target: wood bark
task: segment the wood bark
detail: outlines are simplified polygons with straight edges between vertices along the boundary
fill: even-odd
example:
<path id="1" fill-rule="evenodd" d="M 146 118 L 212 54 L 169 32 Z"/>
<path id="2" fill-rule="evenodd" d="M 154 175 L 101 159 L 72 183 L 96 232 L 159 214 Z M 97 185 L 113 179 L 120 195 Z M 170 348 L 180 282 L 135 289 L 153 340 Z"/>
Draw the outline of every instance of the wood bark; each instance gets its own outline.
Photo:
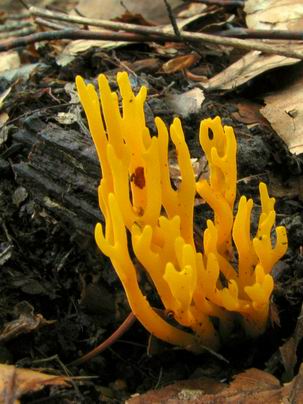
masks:
<path id="1" fill-rule="evenodd" d="M 64 223 L 70 234 L 76 233 L 85 236 L 92 236 L 94 227 L 97 222 L 104 222 L 98 206 L 97 189 L 100 179 L 100 167 L 91 138 L 73 130 L 65 130 L 53 123 L 45 123 L 38 119 L 30 118 L 24 122 L 24 128 L 16 131 L 13 136 L 13 144 L 22 146 L 24 158 L 20 162 L 13 164 L 13 168 L 17 183 L 25 187 L 36 202 L 47 210 L 57 219 Z"/>

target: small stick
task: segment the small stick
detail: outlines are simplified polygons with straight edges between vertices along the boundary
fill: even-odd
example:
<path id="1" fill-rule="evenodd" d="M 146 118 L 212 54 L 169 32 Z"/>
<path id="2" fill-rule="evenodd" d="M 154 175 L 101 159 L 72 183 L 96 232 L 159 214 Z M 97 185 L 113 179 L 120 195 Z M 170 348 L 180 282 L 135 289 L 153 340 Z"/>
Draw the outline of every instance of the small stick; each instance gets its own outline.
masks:
<path id="1" fill-rule="evenodd" d="M 71 25 L 68 25 L 62 24 L 39 17 L 38 16 L 35 20 L 36 24 L 38 25 L 47 27 L 56 30 L 73 29 L 75 28 L 71 28 Z"/>
<path id="2" fill-rule="evenodd" d="M 195 0 L 196 2 L 210 5 L 214 5 L 225 6 L 223 7 L 229 6 L 234 7 L 243 6 L 245 0 Z"/>
<path id="3" fill-rule="evenodd" d="M 129 33 L 107 32 L 95 32 L 91 31 L 79 30 L 63 29 L 65 30 L 52 31 L 48 31 L 36 33 L 23 37 L 14 38 L 6 40 L 0 41 L 0 52 L 6 51 L 14 48 L 26 46 L 30 44 L 44 41 L 48 41 L 62 39 L 78 40 L 79 39 L 104 40 L 134 42 L 142 42 L 160 40 L 162 38 L 150 36 L 149 39 L 142 35 Z"/>
<path id="4" fill-rule="evenodd" d="M 202 57 L 199 50 L 198 50 L 189 42 L 183 39 L 182 35 L 177 24 L 172 8 L 168 0 L 164 0 L 164 1 L 167 11 L 169 18 L 175 34 L 177 38 L 193 51 L 198 54 Z"/>
<path id="5" fill-rule="evenodd" d="M 215 32 L 214 34 L 219 36 L 239 38 L 253 38 L 264 39 L 285 40 L 303 40 L 303 31 L 298 31 L 276 30 L 257 30 L 241 28 L 233 28 L 223 31 Z"/>
<path id="6" fill-rule="evenodd" d="M 0 35 L 0 40 L 5 39 L 12 37 L 22 37 L 27 36 L 34 33 L 36 31 L 34 27 L 32 26 L 31 26 L 27 28 L 23 28 L 16 30 L 8 32 L 1 32 Z"/>
<path id="7" fill-rule="evenodd" d="M 70 22 L 74 22 L 87 25 L 97 26 L 113 30 L 113 31 L 122 30 L 126 32 L 141 34 L 146 36 L 145 42 L 155 41 L 155 37 L 160 38 L 164 41 L 180 41 L 178 37 L 172 32 L 165 32 L 160 28 L 142 26 L 133 24 L 86 18 L 78 16 L 69 16 L 62 13 L 55 13 L 48 10 L 44 10 L 36 7 L 30 7 L 30 11 L 33 15 Z M 303 59 L 303 52 L 301 51 L 292 50 L 288 44 L 284 49 L 280 44 L 276 46 L 258 41 L 251 40 L 249 41 L 243 39 L 223 37 L 202 33 L 194 33 L 186 31 L 181 31 L 183 40 L 187 40 L 191 42 L 219 44 L 218 45 L 228 46 L 250 50 L 255 50 L 270 54 L 274 54 L 299 59 Z M 152 34 L 153 38 L 149 38 Z"/>
<path id="8" fill-rule="evenodd" d="M 136 318 L 133 313 L 134 312 L 131 312 L 124 321 L 113 334 L 99 345 L 89 352 L 81 357 L 68 364 L 68 366 L 76 366 L 84 363 L 92 359 L 93 358 L 98 354 L 102 352 L 109 347 L 119 339 L 134 323 L 136 319 Z"/>
<path id="9" fill-rule="evenodd" d="M 34 25 L 29 21 L 19 21 L 17 22 L 9 22 L 0 26 L 0 32 L 5 32 L 14 30 L 29 27 Z"/>

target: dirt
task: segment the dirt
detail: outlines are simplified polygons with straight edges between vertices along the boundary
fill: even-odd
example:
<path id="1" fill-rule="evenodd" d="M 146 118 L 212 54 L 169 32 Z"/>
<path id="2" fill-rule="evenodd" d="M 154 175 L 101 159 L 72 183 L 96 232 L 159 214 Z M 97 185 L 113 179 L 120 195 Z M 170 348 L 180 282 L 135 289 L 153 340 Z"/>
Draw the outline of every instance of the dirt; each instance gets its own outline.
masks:
<path id="1" fill-rule="evenodd" d="M 30 159 L 32 150 L 14 140 L 14 134 L 24 127 L 24 120 L 37 115 L 45 123 L 54 122 L 55 113 L 68 111 L 70 100 L 63 87 L 68 83 L 72 83 L 75 75 L 79 73 L 90 79 L 104 71 L 111 77 L 122 68 L 114 66 L 118 57 L 132 59 L 137 53 L 132 46 L 117 53 L 109 52 L 105 61 L 91 51 L 75 59 L 71 67 L 58 69 L 47 45 L 40 50 L 39 61 L 42 65 L 34 70 L 29 80 L 20 80 L 14 84 L 13 94 L 7 107 L 10 119 L 1 131 L 7 130 L 6 137 L 0 147 L 0 263 L 1 270 L 0 287 L 0 323 L 2 330 L 12 321 L 19 320 L 18 328 L 0 345 L 0 362 L 13 363 L 20 367 L 38 368 L 43 370 L 84 377 L 66 390 L 52 388 L 22 397 L 22 403 L 111 402 L 122 402 L 132 394 L 160 387 L 182 379 L 191 379 L 204 376 L 228 380 L 235 374 L 252 367 L 267 369 L 277 377 L 282 379 L 284 370 L 281 359 L 276 354 L 281 343 L 292 334 L 301 308 L 303 292 L 303 259 L 302 250 L 303 230 L 302 197 L 292 186 L 302 176 L 303 156 L 292 156 L 270 127 L 259 124 L 250 129 L 233 117 L 239 97 L 245 99 L 245 87 L 236 94 L 207 94 L 201 110 L 182 121 L 193 156 L 199 156 L 198 127 L 201 119 L 219 114 L 225 123 L 234 126 L 238 142 L 238 192 L 252 197 L 258 202 L 258 182 L 264 181 L 282 194 L 277 200 L 278 223 L 286 226 L 289 239 L 289 251 L 273 271 L 276 284 L 271 306 L 281 322 L 271 315 L 272 323 L 266 333 L 257 340 L 249 341 L 238 335 L 232 336 L 220 353 L 224 359 L 209 352 L 198 355 L 171 347 L 149 338 L 148 334 L 137 322 L 113 346 L 81 366 L 68 366 L 71 362 L 92 349 L 109 336 L 121 323 L 129 313 L 129 308 L 121 286 L 110 264 L 98 251 L 91 238 L 86 242 L 83 234 L 79 235 L 56 215 L 37 202 L 34 189 L 24 187 L 14 173 L 14 165 Z M 142 73 L 133 79 L 149 83 L 151 96 L 147 106 L 147 120 L 153 129 L 153 117 L 160 114 L 167 123 L 171 123 L 174 113 L 168 110 L 161 95 L 168 89 L 181 93 L 189 87 L 190 83 L 181 72 L 171 75 Z M 23 313 L 32 320 L 40 313 L 44 320 L 32 329 L 20 320 Z M 196 213 L 197 224 L 202 226 L 210 212 L 205 206 L 199 206 Z M 61 125 L 62 130 L 74 129 L 91 141 L 76 121 L 73 125 Z M 12 84 L 3 78 L 0 84 L 2 92 Z M 299 345 L 297 367 L 302 356 L 302 347 Z"/>

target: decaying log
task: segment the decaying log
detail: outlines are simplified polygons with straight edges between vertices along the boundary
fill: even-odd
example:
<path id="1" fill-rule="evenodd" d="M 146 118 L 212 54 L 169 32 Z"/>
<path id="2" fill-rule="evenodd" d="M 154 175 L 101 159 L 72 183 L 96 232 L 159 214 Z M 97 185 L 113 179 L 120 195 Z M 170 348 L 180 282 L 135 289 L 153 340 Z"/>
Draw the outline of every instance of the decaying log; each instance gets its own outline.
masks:
<path id="1" fill-rule="evenodd" d="M 28 157 L 13 166 L 17 183 L 25 187 L 34 200 L 51 213 L 57 219 L 65 224 L 70 234 L 78 233 L 92 236 L 95 223 L 104 221 L 98 207 L 97 194 L 97 189 L 100 178 L 100 169 L 94 146 L 90 137 L 84 135 L 74 130 L 65 130 L 53 123 L 45 123 L 38 119 L 30 118 L 25 121 L 24 128 L 13 133 L 13 143 L 22 145 Z"/>

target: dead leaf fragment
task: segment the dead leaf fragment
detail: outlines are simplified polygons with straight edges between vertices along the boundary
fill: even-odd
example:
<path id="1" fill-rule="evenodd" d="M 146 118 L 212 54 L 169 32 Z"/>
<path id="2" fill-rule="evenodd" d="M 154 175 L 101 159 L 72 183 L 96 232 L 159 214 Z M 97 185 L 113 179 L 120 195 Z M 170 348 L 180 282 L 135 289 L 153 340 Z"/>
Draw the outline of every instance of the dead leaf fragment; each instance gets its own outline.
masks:
<path id="1" fill-rule="evenodd" d="M 242 100 L 236 104 L 238 111 L 231 114 L 238 122 L 244 123 L 249 125 L 256 124 L 261 124 L 267 126 L 269 126 L 267 120 L 265 119 L 264 118 L 260 112 L 261 105 L 255 102 L 250 101 L 246 100 Z"/>
<path id="2" fill-rule="evenodd" d="M 191 53 L 191 54 L 179 56 L 175 58 L 168 61 L 168 62 L 164 63 L 162 67 L 164 72 L 167 73 L 174 73 L 178 71 L 181 71 L 190 67 L 194 64 L 200 59 L 199 55 L 195 53 Z"/>
<path id="3" fill-rule="evenodd" d="M 303 152 L 303 86 L 302 69 L 293 83 L 286 88 L 279 91 L 274 94 L 267 97 L 265 99 L 266 106 L 260 110 L 263 115 L 270 123 L 273 128 L 288 146 L 290 152 L 294 154 L 299 154 Z"/>
<path id="4" fill-rule="evenodd" d="M 65 387 L 69 387 L 68 381 L 71 379 L 65 376 L 55 376 L 28 369 L 17 368 L 11 365 L 0 364 L 0 403 L 19 404 L 19 398 L 24 394 L 37 391 L 47 386 L 55 385 Z"/>
<path id="5" fill-rule="evenodd" d="M 246 22 L 249 29 L 282 30 L 302 30 L 303 20 L 303 5 L 301 0 L 293 1 L 295 0 L 246 0 L 244 10 L 246 13 Z M 212 78 L 206 85 L 208 89 L 212 89 L 233 90 L 255 77 L 267 71 L 275 68 L 294 64 L 300 62 L 300 60 L 277 55 L 267 55 L 257 51 L 251 51 L 223 71 Z M 303 50 L 303 46 L 302 42 L 296 41 L 277 41 L 275 40 L 272 45 L 281 49 L 286 48 L 290 48 L 298 51 Z"/>
<path id="6" fill-rule="evenodd" d="M 200 109 L 205 97 L 202 89 L 196 87 L 186 92 L 181 94 L 170 94 L 166 96 L 166 101 L 168 105 L 173 111 L 174 113 L 183 117 L 187 117 L 189 115 L 193 113 L 197 113 Z"/>
<path id="7" fill-rule="evenodd" d="M 151 391 L 140 396 L 129 399 L 126 404 L 141 404 L 151 402 L 161 404 L 165 404 L 170 401 L 176 404 L 187 402 L 195 404 L 216 404 L 229 403 L 236 404 L 240 403 L 253 404 L 257 402 L 270 403 L 278 403 L 282 398 L 282 389 L 278 380 L 270 374 L 261 370 L 252 368 L 240 374 L 236 375 L 233 381 L 228 385 L 206 377 L 194 380 L 182 381 L 158 390 Z"/>
<path id="8" fill-rule="evenodd" d="M 16 313 L 19 317 L 15 320 L 6 323 L 0 334 L 0 342 L 4 342 L 17 337 L 22 334 L 31 332 L 41 327 L 47 325 L 52 324 L 56 321 L 52 320 L 48 321 L 40 314 L 34 314 L 34 309 L 28 302 L 24 301 L 17 304 L 14 309 Z"/>
<path id="9" fill-rule="evenodd" d="M 20 60 L 18 52 L 13 51 L 9 51 L 7 52 L 3 52 L 1 53 L 0 64 L 0 72 L 1 72 L 14 69 L 19 67 L 20 65 Z"/>
<path id="10" fill-rule="evenodd" d="M 294 64 L 299 62 L 299 60 L 277 55 L 267 55 L 263 54 L 259 51 L 251 51 L 221 72 L 211 78 L 205 86 L 209 89 L 234 90 L 243 84 L 265 72 L 274 68 L 281 67 Z"/>
<path id="11" fill-rule="evenodd" d="M 303 365 L 301 365 L 298 375 L 289 383 L 282 385 L 276 377 L 264 371 L 253 368 L 235 376 L 234 380 L 230 384 L 222 383 L 213 379 L 205 377 L 193 380 L 179 381 L 171 385 L 165 387 L 159 390 L 152 390 L 144 394 L 134 396 L 127 400 L 125 404 L 142 404 L 149 403 L 166 404 L 169 402 L 176 404 L 181 404 L 187 402 L 194 404 L 254 404 L 260 402 L 264 404 L 281 403 L 299 403 L 303 402 Z"/>
<path id="12" fill-rule="evenodd" d="M 244 10 L 246 14 L 246 22 L 248 27 L 253 29 L 290 30 L 301 30 L 303 23 L 303 5 L 301 0 L 246 0 Z"/>
<path id="13" fill-rule="evenodd" d="M 102 6 L 100 6 L 100 0 L 80 0 L 77 9 L 80 15 L 83 15 L 87 17 L 103 19 L 113 19 L 122 16 L 127 11 L 133 14 L 140 14 L 147 20 L 157 23 L 169 22 L 169 20 L 166 8 L 163 0 L 144 1 L 130 0 L 124 0 L 123 2 L 116 0 L 102 0 Z M 178 6 L 183 2 L 180 0 L 170 0 L 170 4 L 173 9 Z"/>

